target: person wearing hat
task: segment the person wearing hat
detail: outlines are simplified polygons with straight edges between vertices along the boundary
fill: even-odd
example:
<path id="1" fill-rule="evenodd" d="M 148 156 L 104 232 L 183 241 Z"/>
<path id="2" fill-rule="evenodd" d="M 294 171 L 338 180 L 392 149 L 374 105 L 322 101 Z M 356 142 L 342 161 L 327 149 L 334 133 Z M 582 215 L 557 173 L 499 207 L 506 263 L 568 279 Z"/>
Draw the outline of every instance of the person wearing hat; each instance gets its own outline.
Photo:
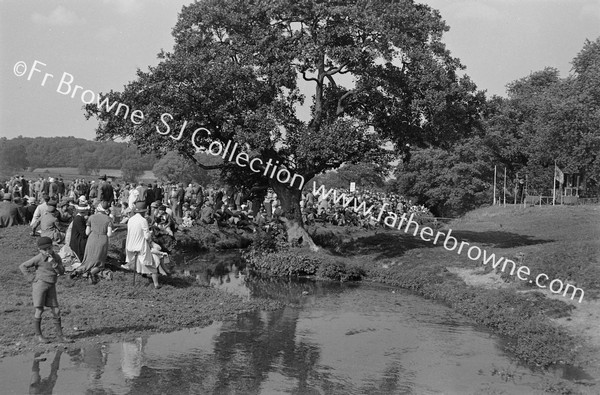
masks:
<path id="1" fill-rule="evenodd" d="M 50 198 L 51 197 L 47 194 L 43 194 L 42 197 L 43 203 L 37 206 L 35 211 L 31 222 L 30 225 L 32 229 L 31 236 L 36 236 L 37 235 L 36 230 L 40 223 L 40 220 L 42 216 L 47 210 L 48 206 L 47 203 L 49 202 Z"/>
<path id="2" fill-rule="evenodd" d="M 81 263 L 83 260 L 88 237 L 86 233 L 86 223 L 90 208 L 87 204 L 87 202 L 83 205 L 81 201 L 76 207 L 76 214 L 73 220 L 69 245 L 71 249 L 76 255 Z"/>
<path id="3" fill-rule="evenodd" d="M 108 202 L 104 201 L 96 207 L 96 213 L 90 216 L 87 221 L 85 233 L 88 237 L 81 266 L 76 270 L 85 273 L 89 273 L 89 280 L 91 284 L 95 284 L 98 280 L 97 275 L 104 267 L 107 258 L 109 243 L 109 237 L 112 236 L 113 223 L 107 212 L 109 208 Z"/>
<path id="4" fill-rule="evenodd" d="M 52 240 L 57 243 L 63 242 L 65 235 L 60 231 L 59 224 L 59 219 L 56 210 L 58 202 L 54 200 L 50 200 L 47 204 L 47 210 L 40 219 L 40 232 L 41 236 L 48 237 Z"/>
<path id="5" fill-rule="evenodd" d="M 123 267 L 141 274 L 150 274 L 155 288 L 159 290 L 160 286 L 158 280 L 158 267 L 152 256 L 152 234 L 150 230 L 149 225 L 144 215 L 147 210 L 145 202 L 137 202 L 134 209 L 134 214 L 129 220 L 127 224 L 126 251 L 126 261 L 127 265 L 123 265 Z"/>
<path id="6" fill-rule="evenodd" d="M 59 255 L 53 251 L 53 244 L 52 239 L 45 237 L 40 237 L 37 241 L 37 245 L 40 253 L 19 265 L 19 269 L 28 280 L 32 282 L 32 295 L 35 311 L 33 324 L 36 338 L 41 343 L 49 343 L 49 340 L 43 336 L 41 329 L 41 317 L 45 307 L 50 307 L 53 315 L 56 333 L 56 337 L 59 342 L 71 342 L 63 334 L 59 306 L 57 298 L 56 288 L 57 276 L 64 274 L 65 270 Z M 35 269 L 34 276 L 30 272 L 31 268 Z"/>
<path id="7" fill-rule="evenodd" d="M 0 228 L 12 226 L 19 225 L 24 223 L 24 219 L 17 203 L 11 201 L 12 197 L 10 193 L 4 193 L 2 198 L 2 202 L 0 202 Z"/>

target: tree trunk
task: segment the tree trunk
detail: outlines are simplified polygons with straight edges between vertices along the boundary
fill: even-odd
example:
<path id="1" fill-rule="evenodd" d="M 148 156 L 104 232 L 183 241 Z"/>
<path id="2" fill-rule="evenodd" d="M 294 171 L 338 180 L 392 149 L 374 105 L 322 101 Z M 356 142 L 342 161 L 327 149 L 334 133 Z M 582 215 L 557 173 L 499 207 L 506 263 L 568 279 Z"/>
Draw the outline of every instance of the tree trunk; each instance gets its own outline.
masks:
<path id="1" fill-rule="evenodd" d="M 281 221 L 285 224 L 289 243 L 300 241 L 302 246 L 307 246 L 313 251 L 321 250 L 314 242 L 304 227 L 300 207 L 301 191 L 294 187 L 289 188 L 277 182 L 273 182 L 271 186 L 276 193 L 281 203 L 283 214 Z"/>

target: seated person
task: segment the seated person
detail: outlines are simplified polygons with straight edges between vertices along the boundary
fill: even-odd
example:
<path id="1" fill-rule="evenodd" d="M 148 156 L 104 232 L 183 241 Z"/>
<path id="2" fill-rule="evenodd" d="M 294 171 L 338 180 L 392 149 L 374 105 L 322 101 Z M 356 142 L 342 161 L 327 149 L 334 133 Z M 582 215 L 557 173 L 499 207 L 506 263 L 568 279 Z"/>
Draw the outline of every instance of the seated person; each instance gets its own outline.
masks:
<path id="1" fill-rule="evenodd" d="M 266 210 L 263 208 L 261 208 L 261 209 L 255 216 L 253 221 L 256 226 L 260 227 L 264 227 L 267 223 Z"/>
<path id="2" fill-rule="evenodd" d="M 212 201 L 207 201 L 200 211 L 200 219 L 202 223 L 206 224 L 210 224 L 214 223 L 215 220 L 214 215 L 215 214 Z"/>
<path id="3" fill-rule="evenodd" d="M 240 217 L 240 211 L 236 210 L 234 207 L 234 203 L 230 202 L 224 212 L 227 217 L 227 221 L 228 223 L 233 225 L 237 225 L 241 218 Z"/>
<path id="4" fill-rule="evenodd" d="M 184 211 L 182 221 L 181 227 L 192 227 L 193 225 L 193 220 L 191 217 L 191 211 L 187 210 L 188 211 Z"/>
<path id="5" fill-rule="evenodd" d="M 59 226 L 59 221 L 58 214 L 56 210 L 57 202 L 51 199 L 47 204 L 47 210 L 40 219 L 40 233 L 42 237 L 49 237 L 54 242 L 58 244 L 64 242 L 65 234 L 60 231 Z"/>
<path id="6" fill-rule="evenodd" d="M 166 212 L 167 208 L 162 204 L 158 209 L 154 219 L 153 227 L 158 228 L 158 234 L 167 234 L 174 237 L 174 233 L 177 228 L 175 221 L 171 215 Z"/>

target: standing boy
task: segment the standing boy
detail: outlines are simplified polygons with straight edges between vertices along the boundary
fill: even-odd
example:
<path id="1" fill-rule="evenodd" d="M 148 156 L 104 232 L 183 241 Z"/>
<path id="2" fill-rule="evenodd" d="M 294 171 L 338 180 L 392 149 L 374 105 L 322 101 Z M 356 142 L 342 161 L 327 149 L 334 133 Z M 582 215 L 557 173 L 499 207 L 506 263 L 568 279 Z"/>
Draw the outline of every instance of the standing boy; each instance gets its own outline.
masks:
<path id="1" fill-rule="evenodd" d="M 71 341 L 63 337 L 60 313 L 55 285 L 57 280 L 57 276 L 64 274 L 65 270 L 63 266 L 60 256 L 53 251 L 52 246 L 52 240 L 48 237 L 40 237 L 37 241 L 38 248 L 40 253 L 27 261 L 22 263 L 19 267 L 21 271 L 32 283 L 32 289 L 33 303 L 35 308 L 34 321 L 34 327 L 37 340 L 41 343 L 50 343 L 42 334 L 41 327 L 41 317 L 43 312 L 44 306 L 51 307 L 56 330 L 57 340 L 64 343 Z M 28 269 L 35 268 L 35 275 L 32 276 Z"/>

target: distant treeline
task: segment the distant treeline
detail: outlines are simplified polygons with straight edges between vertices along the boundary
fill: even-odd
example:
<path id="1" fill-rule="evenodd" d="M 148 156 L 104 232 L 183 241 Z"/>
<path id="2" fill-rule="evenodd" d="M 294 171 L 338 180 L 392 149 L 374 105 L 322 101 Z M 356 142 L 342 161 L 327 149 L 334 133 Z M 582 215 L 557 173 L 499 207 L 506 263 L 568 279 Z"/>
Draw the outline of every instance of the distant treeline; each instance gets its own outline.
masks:
<path id="1" fill-rule="evenodd" d="M 30 138 L 20 136 L 12 139 L 0 138 L 0 166 L 4 169 L 32 169 L 44 167 L 72 167 L 77 168 L 84 174 L 99 168 L 121 169 L 125 161 L 135 158 L 138 165 L 142 170 L 151 170 L 157 160 L 154 156 L 140 155 L 137 148 L 126 143 L 92 141 L 74 137 L 42 137 Z"/>

